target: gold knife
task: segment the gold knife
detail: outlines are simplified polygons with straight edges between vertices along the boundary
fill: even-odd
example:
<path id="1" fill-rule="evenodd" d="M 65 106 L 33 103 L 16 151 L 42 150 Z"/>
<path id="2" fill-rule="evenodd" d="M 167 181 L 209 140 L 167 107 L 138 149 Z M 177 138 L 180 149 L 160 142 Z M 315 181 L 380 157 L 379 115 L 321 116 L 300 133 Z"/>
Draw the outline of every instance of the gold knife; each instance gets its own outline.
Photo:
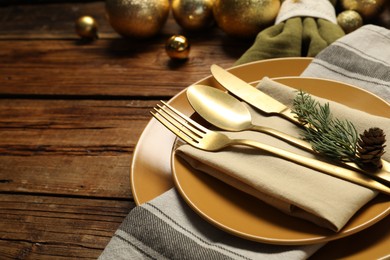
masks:
<path id="1" fill-rule="evenodd" d="M 236 96 L 247 103 L 267 114 L 272 115 L 280 116 L 302 127 L 302 125 L 292 112 L 290 108 L 276 100 L 270 96 L 257 89 L 248 83 L 215 64 L 211 65 L 211 72 L 213 76 L 223 87 Z M 386 161 L 382 159 L 383 168 L 375 173 L 370 173 L 363 170 L 356 164 L 352 162 L 346 162 L 340 163 L 347 167 L 356 170 L 385 185 L 390 187 L 390 164 Z"/>
<path id="2" fill-rule="evenodd" d="M 225 88 L 230 92 L 239 98 L 251 105 L 259 109 L 263 112 L 267 114 L 281 116 L 287 119 L 296 124 L 302 125 L 295 116 L 292 112 L 290 108 L 264 93 L 255 88 L 251 85 L 236 76 L 225 70 L 217 65 L 213 64 L 211 67 L 211 72 L 215 79 Z"/>

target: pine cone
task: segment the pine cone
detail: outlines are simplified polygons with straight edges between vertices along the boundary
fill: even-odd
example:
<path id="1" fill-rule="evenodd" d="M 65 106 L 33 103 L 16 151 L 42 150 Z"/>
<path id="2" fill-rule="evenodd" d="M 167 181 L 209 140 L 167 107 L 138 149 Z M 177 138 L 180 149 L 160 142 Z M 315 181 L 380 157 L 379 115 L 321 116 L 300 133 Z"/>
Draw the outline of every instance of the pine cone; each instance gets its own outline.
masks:
<path id="1" fill-rule="evenodd" d="M 384 149 L 386 140 L 385 135 L 382 129 L 375 127 L 364 131 L 364 134 L 360 134 L 360 139 L 358 140 L 357 153 L 358 159 L 360 164 L 365 168 L 376 170 L 382 168 L 381 157 L 385 152 Z"/>

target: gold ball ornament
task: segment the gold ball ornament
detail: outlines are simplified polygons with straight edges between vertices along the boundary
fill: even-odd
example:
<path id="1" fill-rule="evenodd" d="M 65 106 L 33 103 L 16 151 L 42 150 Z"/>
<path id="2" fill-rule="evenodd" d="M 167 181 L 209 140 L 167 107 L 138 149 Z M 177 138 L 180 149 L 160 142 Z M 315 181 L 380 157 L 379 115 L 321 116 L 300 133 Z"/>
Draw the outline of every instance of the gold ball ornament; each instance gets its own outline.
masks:
<path id="1" fill-rule="evenodd" d="M 348 10 L 352 10 L 356 11 L 364 18 L 371 18 L 373 17 L 380 12 L 385 0 L 341 0 L 341 5 L 343 9 Z"/>
<path id="2" fill-rule="evenodd" d="M 172 13 L 174 18 L 179 25 L 183 28 L 189 30 L 199 30 L 207 27 L 211 25 L 213 20 L 213 8 L 214 0 L 172 0 Z"/>
<path id="3" fill-rule="evenodd" d="M 188 58 L 190 49 L 190 44 L 186 37 L 181 35 L 173 35 L 167 40 L 165 48 L 167 53 L 170 58 L 175 59 L 183 60 Z"/>
<path id="4" fill-rule="evenodd" d="M 170 10 L 170 4 L 169 0 L 106 0 L 106 13 L 109 21 L 112 27 L 116 32 L 125 37 L 144 38 L 148 38 L 157 34 L 165 24 Z"/>
<path id="5" fill-rule="evenodd" d="M 98 27 L 97 23 L 93 17 L 89 16 L 81 16 L 76 20 L 75 25 L 75 30 L 78 35 L 82 38 L 89 39 L 94 39 L 98 38 L 97 31 L 98 31 Z"/>
<path id="6" fill-rule="evenodd" d="M 213 10 L 214 18 L 219 26 L 226 34 L 237 37 L 253 37 L 259 32 L 272 24 L 276 17 L 280 8 L 280 0 L 215 0 Z"/>
<path id="7" fill-rule="evenodd" d="M 351 10 L 347 10 L 338 14 L 337 19 L 339 26 L 343 29 L 345 33 L 349 33 L 357 29 L 363 25 L 363 20 L 359 13 L 355 11 Z"/>

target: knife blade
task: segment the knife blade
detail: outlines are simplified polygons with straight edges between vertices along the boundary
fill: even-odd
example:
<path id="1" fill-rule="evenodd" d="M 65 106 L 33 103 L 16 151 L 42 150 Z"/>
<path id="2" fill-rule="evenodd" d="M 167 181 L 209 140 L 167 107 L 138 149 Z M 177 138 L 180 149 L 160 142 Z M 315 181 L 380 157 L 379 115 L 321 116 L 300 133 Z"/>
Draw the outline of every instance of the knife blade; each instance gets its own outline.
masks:
<path id="1" fill-rule="evenodd" d="M 253 86 L 224 69 L 214 63 L 211 67 L 211 72 L 214 77 L 223 87 L 236 96 L 254 107 L 267 114 L 280 116 L 287 119 L 296 124 L 302 126 L 302 125 L 295 116 L 292 112 L 290 108 L 276 100 L 270 96 L 253 87 Z"/>

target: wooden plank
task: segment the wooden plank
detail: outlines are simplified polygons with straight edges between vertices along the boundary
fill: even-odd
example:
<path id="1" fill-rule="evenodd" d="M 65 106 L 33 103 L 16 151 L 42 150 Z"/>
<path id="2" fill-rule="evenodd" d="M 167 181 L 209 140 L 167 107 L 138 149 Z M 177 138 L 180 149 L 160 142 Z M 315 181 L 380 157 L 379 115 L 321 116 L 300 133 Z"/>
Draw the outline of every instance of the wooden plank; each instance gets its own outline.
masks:
<path id="1" fill-rule="evenodd" d="M 84 15 L 89 15 L 94 17 L 98 23 L 99 27 L 100 37 L 115 38 L 119 37 L 110 26 L 105 16 L 105 5 L 104 1 L 89 2 L 83 1 L 76 2 L 56 1 L 48 1 L 44 4 L 37 1 L 25 1 L 22 5 L 16 1 L 5 1 L 2 6 L 0 4 L 0 39 L 56 39 L 60 38 L 79 39 L 75 32 L 74 25 L 77 18 Z"/>
<path id="2" fill-rule="evenodd" d="M 0 256 L 2 260 L 27 259 L 37 259 L 41 260 L 50 259 L 62 259 L 66 260 L 71 259 L 96 259 L 102 253 L 102 249 L 89 248 L 83 247 L 79 247 L 66 244 L 37 243 L 26 242 L 22 241 L 12 241 L 0 240 Z"/>
<path id="3" fill-rule="evenodd" d="M 50 196 L 34 196 L 1 194 L 0 199 L 0 219 L 0 259 L 78 259 L 82 258 L 95 259 L 99 256 L 106 245 L 129 211 L 135 206 L 133 202 L 127 201 L 70 198 Z"/>
<path id="4" fill-rule="evenodd" d="M 128 100 L 65 100 L 1 99 L 0 104 L 0 191 L 6 192 L 56 194 L 79 196 L 108 197 L 119 198 L 131 198 L 130 183 L 130 169 L 132 155 L 136 144 L 145 126 L 151 118 L 150 111 L 157 101 Z"/>
<path id="5" fill-rule="evenodd" d="M 31 156 L 27 157 L 11 156 L 0 156 L 0 192 L 5 192 L 13 194 L 21 193 L 38 194 L 48 195 L 48 194 L 68 196 L 108 198 L 131 199 L 132 195 L 130 185 L 130 178 L 131 156 L 126 155 L 118 156 L 81 156 L 64 155 L 60 156 Z"/>
<path id="6" fill-rule="evenodd" d="M 194 38 L 192 44 L 192 48 L 189 60 L 182 62 L 171 60 L 165 52 L 165 39 L 161 38 L 144 42 L 132 41 L 127 39 L 107 40 L 99 40 L 91 44 L 79 45 L 74 41 L 5 41 L 0 41 L 0 89 L 0 95 L 73 95 L 84 96 L 88 95 L 97 96 L 145 96 L 150 97 L 173 96 L 186 87 L 203 78 L 210 75 L 209 66 L 216 62 L 224 67 L 232 66 L 234 62 L 245 50 L 241 45 L 230 45 L 223 47 L 215 47 L 213 42 Z"/>
<path id="7" fill-rule="evenodd" d="M 131 153 L 143 129 L 151 118 L 149 111 L 159 101 L 149 101 L 131 100 L 127 101 L 93 100 L 58 100 L 2 99 L 0 103 L 0 155 L 35 155 L 46 152 L 61 155 L 61 149 L 66 153 L 68 148 L 71 155 L 74 148 L 75 154 L 94 155 L 93 149 L 101 147 L 101 152 L 112 147 L 114 153 Z"/>
<path id="8" fill-rule="evenodd" d="M 197 33 L 184 32 L 176 23 L 171 15 L 160 34 L 150 39 L 141 40 L 122 38 L 113 31 L 105 17 L 104 2 L 93 2 L 91 3 L 63 3 L 45 4 L 45 12 L 42 11 L 42 5 L 13 5 L 0 8 L 0 95 L 58 95 L 129 96 L 170 96 L 174 95 L 187 86 L 209 75 L 209 65 L 216 62 L 222 66 L 229 67 L 244 53 L 251 44 L 252 40 L 233 39 L 228 37 L 216 27 Z M 80 14 L 96 14 L 102 34 L 99 40 L 88 43 L 80 41 L 74 30 L 74 21 Z M 165 42 L 172 34 L 186 34 L 192 46 L 189 59 L 185 61 L 172 61 L 165 52 Z"/>

